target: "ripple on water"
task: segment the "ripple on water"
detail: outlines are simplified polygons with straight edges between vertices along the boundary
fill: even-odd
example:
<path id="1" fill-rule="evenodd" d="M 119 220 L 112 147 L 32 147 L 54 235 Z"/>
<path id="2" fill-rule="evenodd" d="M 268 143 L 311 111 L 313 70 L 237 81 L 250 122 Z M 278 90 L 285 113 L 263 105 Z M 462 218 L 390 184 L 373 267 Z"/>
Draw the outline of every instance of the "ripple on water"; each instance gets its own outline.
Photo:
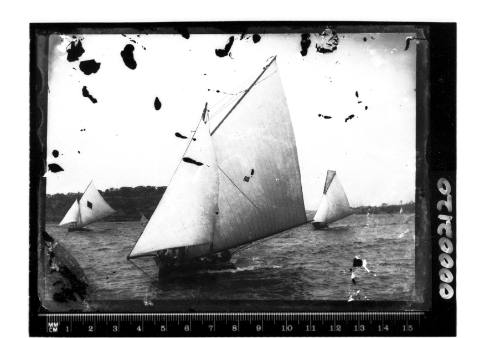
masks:
<path id="1" fill-rule="evenodd" d="M 73 254 L 85 271 L 95 290 L 94 296 L 101 300 L 126 299 L 141 299 L 153 289 L 156 299 L 273 299 L 346 300 L 352 287 L 348 271 L 354 256 L 358 255 L 368 260 L 368 266 L 374 273 L 359 273 L 357 286 L 363 299 L 382 300 L 408 300 L 414 295 L 414 216 L 400 215 L 370 215 L 368 227 L 365 215 L 352 215 L 326 230 L 316 231 L 308 224 L 291 230 L 241 251 L 233 257 L 238 267 L 232 270 L 210 271 L 193 279 L 170 283 L 164 290 L 154 289 L 151 278 L 156 278 L 157 271 L 152 259 L 138 259 L 133 261 L 148 273 L 143 273 L 125 259 L 143 228 L 138 222 L 98 223 L 89 227 L 94 231 L 68 233 L 65 228 L 48 224 L 47 231 L 62 242 Z M 404 236 L 397 238 L 404 232 Z"/>

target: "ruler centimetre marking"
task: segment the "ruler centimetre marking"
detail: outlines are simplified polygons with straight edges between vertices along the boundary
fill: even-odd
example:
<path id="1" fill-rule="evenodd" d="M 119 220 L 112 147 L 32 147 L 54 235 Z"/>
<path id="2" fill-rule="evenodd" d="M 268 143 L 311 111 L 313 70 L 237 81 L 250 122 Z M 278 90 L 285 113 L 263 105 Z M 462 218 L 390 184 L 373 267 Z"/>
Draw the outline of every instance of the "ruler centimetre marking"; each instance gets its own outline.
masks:
<path id="1" fill-rule="evenodd" d="M 386 336 L 403 335 L 410 336 L 421 335 L 425 332 L 421 325 L 421 318 L 425 316 L 424 312 L 410 311 L 412 312 L 339 312 L 319 313 L 295 312 L 279 313 L 124 313 L 116 313 L 42 314 L 38 315 L 41 335 L 58 336 L 208 336 L 233 336 L 237 335 L 260 336 L 319 336 L 365 335 Z"/>

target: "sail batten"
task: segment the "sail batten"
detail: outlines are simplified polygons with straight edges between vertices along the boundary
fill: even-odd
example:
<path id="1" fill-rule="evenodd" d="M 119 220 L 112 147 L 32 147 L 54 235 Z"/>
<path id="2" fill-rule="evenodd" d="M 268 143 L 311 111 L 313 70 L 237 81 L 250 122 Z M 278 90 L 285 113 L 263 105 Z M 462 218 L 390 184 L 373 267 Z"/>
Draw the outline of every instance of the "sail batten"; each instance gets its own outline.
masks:
<path id="1" fill-rule="evenodd" d="M 318 208 L 313 220 L 314 223 L 330 223 L 345 217 L 353 213 L 352 212 L 347 197 L 336 172 L 332 170 L 328 170 L 322 197 Z"/>

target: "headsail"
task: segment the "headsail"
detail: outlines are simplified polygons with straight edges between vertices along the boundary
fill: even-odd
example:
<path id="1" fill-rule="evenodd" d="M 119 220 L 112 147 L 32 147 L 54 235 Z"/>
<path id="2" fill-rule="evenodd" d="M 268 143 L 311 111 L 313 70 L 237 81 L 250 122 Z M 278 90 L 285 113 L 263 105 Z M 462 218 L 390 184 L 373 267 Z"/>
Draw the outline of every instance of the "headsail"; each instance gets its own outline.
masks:
<path id="1" fill-rule="evenodd" d="M 201 122 L 198 127 L 183 158 L 174 174 L 168 187 L 140 237 L 129 256 L 131 258 L 152 253 L 156 251 L 171 248 L 196 245 L 210 243 L 212 236 L 212 231 L 215 220 L 217 209 L 218 183 L 217 168 L 214 151 L 208 128 L 205 123 Z"/>
<path id="2" fill-rule="evenodd" d="M 322 197 L 318 208 L 313 220 L 313 222 L 324 223 L 330 223 L 352 214 L 352 212 L 346 195 L 338 177 L 335 171 L 328 170 Z"/>
<path id="3" fill-rule="evenodd" d="M 233 109 L 230 115 L 211 132 L 216 152 L 219 180 L 219 213 L 215 227 L 213 246 L 215 251 L 230 248 L 268 236 L 306 222 L 305 212 L 298 159 L 294 134 L 285 95 L 282 86 L 276 61 L 273 59 L 253 85 L 247 90 L 246 95 Z"/>
<path id="4" fill-rule="evenodd" d="M 60 226 L 65 225 L 71 223 L 75 223 L 79 222 L 80 216 L 79 206 L 78 201 L 76 198 L 74 202 L 64 217 L 59 224 Z"/>
<path id="5" fill-rule="evenodd" d="M 93 183 L 91 182 L 85 191 L 81 198 L 79 202 L 80 216 L 80 225 L 84 226 L 85 225 L 92 223 L 110 215 L 114 213 L 115 211 L 103 198 L 95 187 Z"/>

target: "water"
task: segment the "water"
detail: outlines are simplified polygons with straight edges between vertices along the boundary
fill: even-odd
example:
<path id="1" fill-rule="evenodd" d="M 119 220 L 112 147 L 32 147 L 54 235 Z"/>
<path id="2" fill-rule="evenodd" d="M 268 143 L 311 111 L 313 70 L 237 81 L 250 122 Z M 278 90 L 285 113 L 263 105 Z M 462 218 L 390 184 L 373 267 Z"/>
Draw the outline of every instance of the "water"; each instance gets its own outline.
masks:
<path id="1" fill-rule="evenodd" d="M 354 215 L 334 223 L 326 230 L 313 230 L 310 223 L 265 240 L 237 253 L 231 260 L 237 264 L 237 270 L 223 270 L 200 273 L 187 280 L 171 282 L 161 290 L 151 286 L 151 277 L 156 277 L 157 270 L 152 258 L 142 258 L 134 261 L 150 275 L 150 278 L 125 259 L 143 229 L 139 222 L 103 222 L 88 226 L 93 231 L 68 233 L 66 228 L 47 223 L 46 231 L 65 245 L 79 262 L 91 284 L 91 298 L 102 300 L 117 300 L 144 299 L 147 295 L 155 299 L 193 299 L 302 300 L 347 300 L 350 294 L 357 293 L 357 299 L 376 300 L 413 300 L 415 284 L 414 237 L 414 215 Z M 356 255 L 367 260 L 370 273 L 358 268 L 356 285 L 352 285 L 349 269 Z"/>

